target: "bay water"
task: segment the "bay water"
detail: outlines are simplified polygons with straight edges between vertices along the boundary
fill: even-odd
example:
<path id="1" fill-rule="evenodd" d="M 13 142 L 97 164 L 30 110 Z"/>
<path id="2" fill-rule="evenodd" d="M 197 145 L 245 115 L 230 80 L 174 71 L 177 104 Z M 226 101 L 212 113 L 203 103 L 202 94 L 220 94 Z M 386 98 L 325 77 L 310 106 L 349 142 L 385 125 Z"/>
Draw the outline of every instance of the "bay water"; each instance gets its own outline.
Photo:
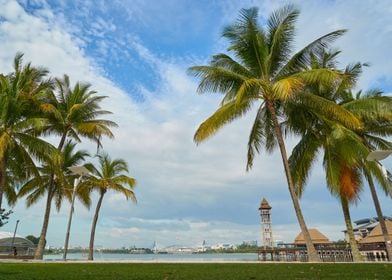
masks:
<path id="1" fill-rule="evenodd" d="M 257 253 L 237 253 L 215 254 L 210 254 L 206 253 L 200 254 L 184 254 L 186 253 L 178 254 L 117 254 L 103 253 L 95 252 L 94 256 L 94 260 L 99 261 L 108 261 L 113 262 L 117 261 L 126 262 L 126 261 L 133 262 L 250 262 L 257 261 Z M 71 260 L 80 261 L 87 260 L 87 254 L 81 253 L 69 253 L 67 256 L 67 260 L 73 261 Z M 58 261 L 62 260 L 62 254 L 55 255 L 51 254 L 52 255 L 44 255 L 44 260 L 49 261 Z"/>

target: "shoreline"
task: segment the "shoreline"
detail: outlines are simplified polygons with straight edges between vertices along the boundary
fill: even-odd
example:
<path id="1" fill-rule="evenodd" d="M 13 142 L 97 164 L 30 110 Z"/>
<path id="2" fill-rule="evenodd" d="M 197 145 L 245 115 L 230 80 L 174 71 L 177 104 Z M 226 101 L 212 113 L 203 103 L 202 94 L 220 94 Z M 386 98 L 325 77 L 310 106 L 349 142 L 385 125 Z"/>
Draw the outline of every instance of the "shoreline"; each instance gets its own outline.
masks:
<path id="1" fill-rule="evenodd" d="M 293 262 L 271 261 L 245 261 L 215 260 L 149 260 L 95 260 L 91 261 L 87 260 L 69 260 L 65 261 L 61 260 L 37 260 L 5 259 L 0 260 L 0 264 L 9 263 L 15 263 L 56 264 L 118 264 L 259 264 L 263 265 L 272 264 L 306 264 L 310 265 L 329 264 L 351 264 L 356 265 L 365 264 L 387 264 L 392 265 L 392 263 L 387 261 L 373 262 L 362 262 L 358 263 L 350 262 Z"/>

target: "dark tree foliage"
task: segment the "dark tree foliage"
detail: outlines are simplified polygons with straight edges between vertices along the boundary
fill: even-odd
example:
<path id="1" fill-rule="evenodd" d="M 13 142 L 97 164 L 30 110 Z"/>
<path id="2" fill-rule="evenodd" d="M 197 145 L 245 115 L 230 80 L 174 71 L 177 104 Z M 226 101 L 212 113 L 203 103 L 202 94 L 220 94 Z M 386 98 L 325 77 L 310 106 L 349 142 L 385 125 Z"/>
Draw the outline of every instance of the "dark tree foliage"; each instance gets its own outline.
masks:
<path id="1" fill-rule="evenodd" d="M 0 209 L 0 227 L 1 227 L 7 223 L 10 215 L 13 213 L 11 210 L 7 211 L 4 209 Z"/>
<path id="2" fill-rule="evenodd" d="M 25 237 L 26 239 L 30 240 L 33 244 L 38 245 L 39 239 L 39 237 L 35 237 L 34 235 L 29 235 Z"/>

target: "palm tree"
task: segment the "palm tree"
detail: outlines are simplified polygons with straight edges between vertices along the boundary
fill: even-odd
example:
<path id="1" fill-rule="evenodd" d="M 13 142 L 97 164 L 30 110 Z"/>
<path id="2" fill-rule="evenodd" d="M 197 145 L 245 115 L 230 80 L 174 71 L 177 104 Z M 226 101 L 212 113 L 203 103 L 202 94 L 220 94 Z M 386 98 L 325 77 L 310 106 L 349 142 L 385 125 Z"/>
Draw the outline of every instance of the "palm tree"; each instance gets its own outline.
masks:
<path id="1" fill-rule="evenodd" d="M 268 151 L 272 151 L 278 144 L 281 155 L 290 194 L 298 221 L 305 240 L 310 261 L 320 261 L 311 239 L 295 191 L 288 162 L 286 149 L 280 123 L 286 116 L 283 105 L 287 100 L 294 99 L 310 108 L 317 110 L 332 119 L 338 119 L 347 125 L 356 127 L 362 124 L 350 113 L 333 103 L 302 90 L 307 83 L 316 81 L 331 82 L 343 78 L 339 72 L 329 69 L 308 69 L 311 59 L 311 54 L 319 55 L 324 48 L 345 32 L 345 30 L 334 31 L 315 40 L 298 52 L 293 55 L 294 26 L 300 11 L 289 5 L 272 13 L 265 28 L 257 25 L 258 9 L 254 8 L 241 10 L 240 18 L 236 23 L 224 28 L 223 36 L 229 40 L 230 44 L 228 50 L 234 57 L 227 54 L 218 54 L 213 57 L 209 65 L 191 67 L 188 71 L 201 79 L 198 89 L 198 93 L 209 92 L 222 92 L 224 96 L 221 105 L 215 113 L 201 124 L 195 133 L 194 140 L 199 143 L 216 133 L 221 127 L 242 116 L 252 109 L 253 105 L 258 104 L 258 111 L 249 137 L 247 170 L 252 167 L 254 155 L 263 147 Z"/>
<path id="2" fill-rule="evenodd" d="M 46 241 L 46 233 L 48 228 L 52 203 L 54 199 L 57 212 L 59 211 L 65 198 L 70 201 L 72 196 L 73 188 L 73 183 L 76 175 L 75 175 L 67 169 L 69 167 L 81 164 L 89 154 L 83 150 L 75 151 L 76 144 L 69 141 L 64 144 L 62 153 L 62 157 L 59 162 L 56 157 L 47 160 L 43 166 L 39 168 L 40 176 L 34 176 L 24 183 L 18 194 L 19 197 L 26 196 L 26 204 L 28 208 L 35 203 L 46 194 L 46 206 L 45 208 L 43 224 L 38 245 L 42 239 L 43 247 L 37 246 L 35 253 L 35 258 L 42 258 L 44 248 Z M 89 208 L 91 201 L 90 202 L 89 190 L 85 188 L 79 188 L 76 194 L 78 198 L 85 206 Z"/>
<path id="3" fill-rule="evenodd" d="M 107 97 L 96 95 L 95 91 L 90 91 L 90 85 L 77 82 L 73 88 L 71 88 L 69 77 L 65 74 L 63 79 L 55 79 L 55 90 L 47 93 L 45 100 L 41 104 L 40 108 L 48 120 L 47 125 L 41 129 L 41 133 L 45 135 L 55 135 L 60 136 L 60 141 L 57 147 L 58 151 L 62 151 L 67 138 L 70 138 L 80 143 L 82 136 L 97 143 L 98 147 L 101 145 L 101 140 L 102 136 L 106 136 L 110 138 L 114 137 L 109 127 L 117 127 L 116 123 L 108 120 L 98 118 L 111 112 L 102 110 L 100 106 L 100 102 Z M 45 243 L 44 237 L 38 244 L 35 256 L 36 259 L 42 259 L 42 255 Z M 40 236 L 46 236 L 47 226 L 44 225 L 48 223 L 45 216 Z M 49 179 L 49 189 L 54 188 L 54 173 L 52 173 Z"/>
<path id="4" fill-rule="evenodd" d="M 351 112 L 365 123 L 361 128 L 353 129 L 347 128 L 341 123 L 325 118 L 316 111 L 309 110 L 305 111 L 302 105 L 290 103 L 286 112 L 291 116 L 285 126 L 301 135 L 301 140 L 293 150 L 289 160 L 298 194 L 302 194 L 304 188 L 312 166 L 320 150 L 324 151 L 323 165 L 326 172 L 326 179 L 329 190 L 340 199 L 354 261 L 362 260 L 354 235 L 349 210 L 349 202 L 357 201 L 362 185 L 362 173 L 369 180 L 371 173 L 386 190 L 390 188 L 390 184 L 382 174 L 381 168 L 373 163 L 369 163 L 363 160 L 369 152 L 370 143 L 379 147 L 391 146 L 388 142 L 376 136 L 389 134 L 390 121 L 391 99 L 379 96 L 357 100 L 353 100 L 351 90 L 362 70 L 362 65 L 358 63 L 346 67 L 345 73 L 348 78 L 339 83 L 327 85 L 314 84 L 306 89 L 318 94 L 323 97 L 340 105 Z M 321 61 L 313 58 L 312 67 L 336 67 L 335 59 L 339 52 L 324 52 Z"/>
<path id="5" fill-rule="evenodd" d="M 7 75 L 0 74 L 0 209 L 2 208 L 3 194 L 6 193 L 9 204 L 15 203 L 15 191 L 13 188 L 16 182 L 21 181 L 32 174 L 38 175 L 38 171 L 36 167 L 36 160 L 40 161 L 45 160 L 45 157 L 48 152 L 53 152 L 54 147 L 43 140 L 37 137 L 37 131 L 41 129 L 45 124 L 45 119 L 38 113 L 38 104 L 43 95 L 50 88 L 51 84 L 50 80 L 45 80 L 47 73 L 45 69 L 34 67 L 29 63 L 24 66 L 22 60 L 23 54 L 19 53 L 15 55 L 14 64 L 14 72 Z"/>
<path id="6" fill-rule="evenodd" d="M 326 134 L 325 142 L 321 144 L 324 151 L 323 165 L 326 172 L 326 177 L 327 185 L 331 193 L 339 198 L 341 203 L 344 218 L 354 261 L 358 262 L 362 261 L 362 257 L 359 251 L 358 245 L 354 235 L 351 218 L 349 210 L 349 202 L 356 202 L 362 189 L 361 166 L 361 161 L 367 153 L 367 149 L 361 142 L 359 137 L 351 131 L 335 123 L 335 125 L 329 134 Z M 295 170 L 293 166 L 292 170 Z"/>
<path id="7" fill-rule="evenodd" d="M 124 174 L 124 173 L 128 173 L 128 167 L 126 162 L 121 159 L 116 159 L 112 160 L 107 153 L 102 153 L 98 156 L 99 160 L 99 164 L 98 168 L 91 164 L 87 164 L 86 166 L 90 171 L 92 175 L 85 180 L 82 185 L 98 190 L 99 196 L 92 224 L 89 248 L 88 260 L 93 260 L 94 242 L 96 226 L 103 199 L 107 191 L 115 191 L 123 194 L 126 198 L 136 202 L 136 198 L 133 190 L 136 184 L 136 180 L 135 179 Z"/>
<path id="8" fill-rule="evenodd" d="M 391 120 L 392 98 L 388 96 L 383 96 L 381 91 L 376 90 L 371 90 L 363 94 L 361 90 L 355 95 L 347 95 L 341 105 L 346 108 L 363 119 L 364 119 L 364 125 L 363 129 L 356 131 L 359 136 L 370 152 L 377 149 L 392 149 L 392 143 L 382 138 L 392 135 L 392 124 Z M 386 195 L 391 191 L 392 187 L 389 177 L 384 175 L 381 166 L 377 163 L 364 160 L 362 163 L 362 174 L 367 180 L 380 225 L 383 235 L 389 261 L 392 261 L 392 250 L 384 217 L 375 187 L 373 177 L 379 183 Z"/>

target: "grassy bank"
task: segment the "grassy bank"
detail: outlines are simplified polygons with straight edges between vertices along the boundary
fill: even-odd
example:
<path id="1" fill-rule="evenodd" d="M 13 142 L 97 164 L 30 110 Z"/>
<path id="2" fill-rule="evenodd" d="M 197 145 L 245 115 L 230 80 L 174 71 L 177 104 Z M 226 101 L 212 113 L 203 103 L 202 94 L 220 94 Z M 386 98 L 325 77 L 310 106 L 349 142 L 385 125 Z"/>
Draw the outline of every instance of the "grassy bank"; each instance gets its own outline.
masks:
<path id="1" fill-rule="evenodd" d="M 31 279 L 54 279 L 58 280 L 62 279 L 67 280 L 80 279 L 103 280 L 138 279 L 142 280 L 151 279 L 181 279 L 194 280 L 209 279 L 213 280 L 222 279 L 228 280 L 235 279 L 392 279 L 392 264 L 128 264 L 124 263 L 120 264 L 108 263 L 104 264 L 96 263 L 69 263 L 65 264 L 55 263 L 0 263 L 0 273 L 1 279 L 14 280 Z"/>

